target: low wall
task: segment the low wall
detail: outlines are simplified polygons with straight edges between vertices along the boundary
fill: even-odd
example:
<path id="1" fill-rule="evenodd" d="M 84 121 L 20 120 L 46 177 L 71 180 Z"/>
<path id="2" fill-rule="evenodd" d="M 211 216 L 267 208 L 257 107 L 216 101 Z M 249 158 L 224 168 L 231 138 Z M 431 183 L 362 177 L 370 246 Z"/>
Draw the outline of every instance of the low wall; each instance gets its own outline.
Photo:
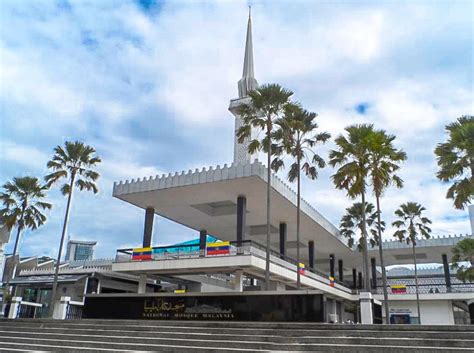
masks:
<path id="1" fill-rule="evenodd" d="M 86 296 L 83 318 L 94 319 L 146 319 L 177 320 L 210 320 L 261 321 L 283 321 L 324 322 L 323 296 L 319 294 L 247 294 L 243 293 L 231 295 L 215 294 L 197 295 L 183 294 L 161 294 L 127 295 L 113 294 L 101 295 L 99 294 Z"/>

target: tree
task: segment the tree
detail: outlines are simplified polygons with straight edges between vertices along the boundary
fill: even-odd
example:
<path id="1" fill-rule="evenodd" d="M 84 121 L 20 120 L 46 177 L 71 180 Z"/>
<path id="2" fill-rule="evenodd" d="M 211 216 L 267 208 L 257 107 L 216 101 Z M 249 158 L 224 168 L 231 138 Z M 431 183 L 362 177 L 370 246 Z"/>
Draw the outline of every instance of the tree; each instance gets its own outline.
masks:
<path id="1" fill-rule="evenodd" d="M 340 227 L 340 233 L 348 239 L 348 245 L 351 249 L 356 244 L 359 251 L 363 251 L 363 244 L 364 240 L 363 233 L 363 214 L 366 213 L 366 220 L 368 229 L 371 236 L 368 239 L 369 244 L 374 248 L 378 243 L 378 215 L 374 205 L 366 202 L 365 210 L 363 210 L 362 203 L 357 202 L 346 209 L 346 214 L 341 218 Z M 385 229 L 385 222 L 380 219 L 382 232 Z"/>
<path id="2" fill-rule="evenodd" d="M 312 180 L 316 179 L 318 175 L 318 168 L 324 168 L 326 164 L 323 158 L 313 151 L 314 146 L 319 143 L 324 143 L 330 138 L 330 134 L 326 132 L 316 133 L 318 125 L 315 121 L 317 114 L 305 110 L 296 104 L 287 104 L 284 110 L 284 117 L 276 121 L 278 128 L 274 135 L 275 140 L 278 141 L 277 151 L 280 149 L 294 160 L 290 167 L 287 178 L 291 182 L 297 181 L 297 228 L 296 232 L 297 248 L 297 263 L 299 268 L 300 260 L 300 217 L 301 195 L 301 171 Z M 278 168 L 283 166 L 283 159 L 276 158 L 273 164 Z M 300 272 L 298 267 L 297 276 L 297 289 L 300 289 Z"/>
<path id="3" fill-rule="evenodd" d="M 373 125 L 368 124 L 354 125 L 344 128 L 348 136 L 340 135 L 335 140 L 337 149 L 329 151 L 329 164 L 334 167 L 338 167 L 335 174 L 331 177 L 334 184 L 337 189 L 346 190 L 348 198 L 354 199 L 360 196 L 362 205 L 366 203 L 367 182 L 369 171 L 370 153 L 369 155 L 370 139 L 374 132 Z M 367 246 L 366 216 L 364 211 L 362 214 L 362 232 L 364 240 L 363 245 L 363 262 L 364 284 L 365 290 L 370 290 L 369 269 Z"/>
<path id="4" fill-rule="evenodd" d="M 275 128 L 275 123 L 276 119 L 281 118 L 285 107 L 288 104 L 293 92 L 284 88 L 277 84 L 268 84 L 261 87 L 248 93 L 250 100 L 250 104 L 243 104 L 239 110 L 239 114 L 242 119 L 242 125 L 236 132 L 238 140 L 241 143 L 247 139 L 252 137 L 252 128 L 264 132 L 265 136 L 262 139 L 256 138 L 250 141 L 248 148 L 249 153 L 253 154 L 258 151 L 263 150 L 267 155 L 267 204 L 266 239 L 266 259 L 265 282 L 265 289 L 268 290 L 270 282 L 270 240 L 271 192 L 271 168 L 277 171 L 277 165 L 272 164 L 272 156 L 275 152 L 273 147 L 272 138 Z"/>
<path id="5" fill-rule="evenodd" d="M 41 212 L 51 209 L 52 205 L 42 200 L 46 197 L 47 186 L 41 185 L 38 178 L 29 176 L 23 177 L 16 177 L 2 186 L 3 190 L 0 193 L 0 197 L 3 207 L 0 211 L 0 223 L 9 231 L 16 227 L 17 231 L 13 252 L 13 260 L 12 270 L 13 272 L 16 264 L 16 256 L 18 251 L 18 247 L 22 232 L 27 229 L 35 230 L 46 223 L 47 217 Z M 9 292 L 10 279 L 15 274 L 13 273 L 7 277 L 6 287 L 6 291 Z"/>
<path id="6" fill-rule="evenodd" d="M 461 116 L 457 121 L 446 126 L 447 131 L 449 136 L 447 142 L 438 144 L 435 150 L 439 170 L 436 175 L 438 179 L 444 182 L 454 182 L 448 189 L 446 197 L 453 200 L 454 205 L 456 209 L 464 209 L 465 206 L 471 203 L 474 198 L 474 116 Z"/>
<path id="7" fill-rule="evenodd" d="M 412 244 L 413 257 L 415 273 L 415 280 L 417 304 L 419 323 L 421 325 L 421 320 L 418 285 L 416 252 L 416 245 L 417 237 L 421 235 L 421 238 L 429 239 L 430 237 L 431 230 L 428 225 L 432 223 L 427 217 L 423 216 L 423 213 L 426 209 L 418 203 L 412 202 L 408 202 L 402 205 L 395 211 L 395 215 L 399 218 L 391 224 L 398 229 L 394 232 L 394 237 L 398 238 L 400 242 L 404 241 L 408 244 Z"/>
<path id="8" fill-rule="evenodd" d="M 64 240 L 67 230 L 70 209 L 73 192 L 75 186 L 82 190 L 92 191 L 97 194 L 98 189 L 95 183 L 100 175 L 92 169 L 102 161 L 99 157 L 95 156 L 95 149 L 79 141 L 72 142 L 66 141 L 64 147 L 58 146 L 54 149 L 54 154 L 51 160 L 47 163 L 47 167 L 54 171 L 45 177 L 48 187 L 64 179 L 68 181 L 61 186 L 61 191 L 63 195 L 68 196 L 66 209 L 56 265 L 51 300 L 50 315 L 52 315 L 57 288 L 58 275 Z"/>
<path id="9" fill-rule="evenodd" d="M 452 261 L 452 268 L 457 271 L 456 276 L 458 279 L 464 282 L 474 282 L 474 238 L 466 238 L 456 244 L 456 246 L 452 250 L 453 254 Z M 470 265 L 469 267 L 464 264 L 469 263 Z"/>
<path id="10" fill-rule="evenodd" d="M 387 188 L 392 185 L 398 188 L 403 188 L 403 181 L 396 173 L 400 168 L 400 163 L 406 160 L 406 153 L 401 150 L 397 150 L 393 145 L 396 136 L 387 134 L 384 130 L 376 130 L 372 135 L 369 152 L 370 156 L 369 161 L 369 172 L 373 193 L 376 199 L 378 234 L 378 239 L 382 239 L 382 230 L 380 218 L 381 214 L 380 199 Z M 383 242 L 379 240 L 378 244 L 379 250 L 380 264 L 382 271 L 382 277 L 385 313 L 388 321 L 389 315 L 387 281 L 383 255 Z"/>

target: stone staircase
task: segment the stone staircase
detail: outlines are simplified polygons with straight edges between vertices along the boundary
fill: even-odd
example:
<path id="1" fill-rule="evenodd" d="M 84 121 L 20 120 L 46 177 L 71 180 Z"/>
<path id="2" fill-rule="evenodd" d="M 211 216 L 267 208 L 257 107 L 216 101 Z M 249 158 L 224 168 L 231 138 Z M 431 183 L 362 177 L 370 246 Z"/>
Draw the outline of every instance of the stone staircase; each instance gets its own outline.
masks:
<path id="1" fill-rule="evenodd" d="M 340 325 L 305 323 L 221 322 L 173 321 L 91 320 L 64 321 L 25 319 L 14 320 L 0 319 L 0 351 L 14 352 L 19 351 L 92 352 L 119 352 L 142 351 L 185 352 L 252 352 L 287 351 L 388 353 L 413 352 L 474 352 L 474 326 L 461 325 L 455 326 L 377 325 Z"/>

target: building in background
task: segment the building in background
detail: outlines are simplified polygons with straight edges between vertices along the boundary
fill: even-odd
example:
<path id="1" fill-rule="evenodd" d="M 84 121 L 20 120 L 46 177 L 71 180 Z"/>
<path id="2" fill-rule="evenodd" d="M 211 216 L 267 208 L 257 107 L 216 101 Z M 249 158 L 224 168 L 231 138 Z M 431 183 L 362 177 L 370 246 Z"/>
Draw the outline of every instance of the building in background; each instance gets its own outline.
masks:
<path id="1" fill-rule="evenodd" d="M 67 261 L 79 261 L 92 260 L 93 256 L 94 248 L 97 243 L 96 241 L 87 241 L 69 240 L 67 245 L 67 249 L 65 259 Z"/>

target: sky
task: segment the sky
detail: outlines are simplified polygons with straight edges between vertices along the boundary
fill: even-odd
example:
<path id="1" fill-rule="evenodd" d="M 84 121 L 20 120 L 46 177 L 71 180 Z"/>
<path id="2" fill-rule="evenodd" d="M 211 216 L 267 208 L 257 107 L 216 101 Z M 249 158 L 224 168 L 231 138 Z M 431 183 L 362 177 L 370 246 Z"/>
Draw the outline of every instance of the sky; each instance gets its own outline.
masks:
<path id="1" fill-rule="evenodd" d="M 100 193 L 78 192 L 74 194 L 68 234 L 72 239 L 97 240 L 96 257 L 113 257 L 117 248 L 139 246 L 143 231 L 144 211 L 112 197 L 112 182 L 227 163 L 233 159 L 233 117 L 228 110 L 229 100 L 238 97 L 237 84 L 242 72 L 248 5 L 252 5 L 255 74 L 259 83 L 278 83 L 294 91 L 294 97 L 306 108 L 317 113 L 320 129 L 336 137 L 351 123 L 371 123 L 397 136 L 395 144 L 409 155 L 400 172 L 405 182 L 403 190 L 389 189 L 381 200 L 384 220 L 391 224 L 394 210 L 403 202 L 414 201 L 425 205 L 435 236 L 470 232 L 467 211 L 456 211 L 445 195 L 448 186 L 435 179 L 437 167 L 432 149 L 446 138 L 444 126 L 462 115 L 473 115 L 473 2 L 469 1 L 186 1 L 136 1 L 2 0 L 0 4 L 0 185 L 17 176 L 31 175 L 43 177 L 54 147 L 70 140 L 80 140 L 94 147 L 103 161 L 98 168 Z M 25 232 L 20 245 L 20 255 L 56 255 L 67 201 L 55 188 L 46 199 L 54 204 L 46 224 L 37 230 Z M 331 185 L 330 177 L 335 170 L 328 168 L 321 170 L 318 180 L 303 182 L 303 197 L 336 225 L 352 201 Z M 154 244 L 169 244 L 197 237 L 197 232 L 156 216 L 154 231 Z M 331 142 L 317 149 L 324 158 L 335 145 Z M 383 236 L 388 240 L 394 232 L 389 227 Z M 13 237 L 6 252 L 13 249 Z"/>

